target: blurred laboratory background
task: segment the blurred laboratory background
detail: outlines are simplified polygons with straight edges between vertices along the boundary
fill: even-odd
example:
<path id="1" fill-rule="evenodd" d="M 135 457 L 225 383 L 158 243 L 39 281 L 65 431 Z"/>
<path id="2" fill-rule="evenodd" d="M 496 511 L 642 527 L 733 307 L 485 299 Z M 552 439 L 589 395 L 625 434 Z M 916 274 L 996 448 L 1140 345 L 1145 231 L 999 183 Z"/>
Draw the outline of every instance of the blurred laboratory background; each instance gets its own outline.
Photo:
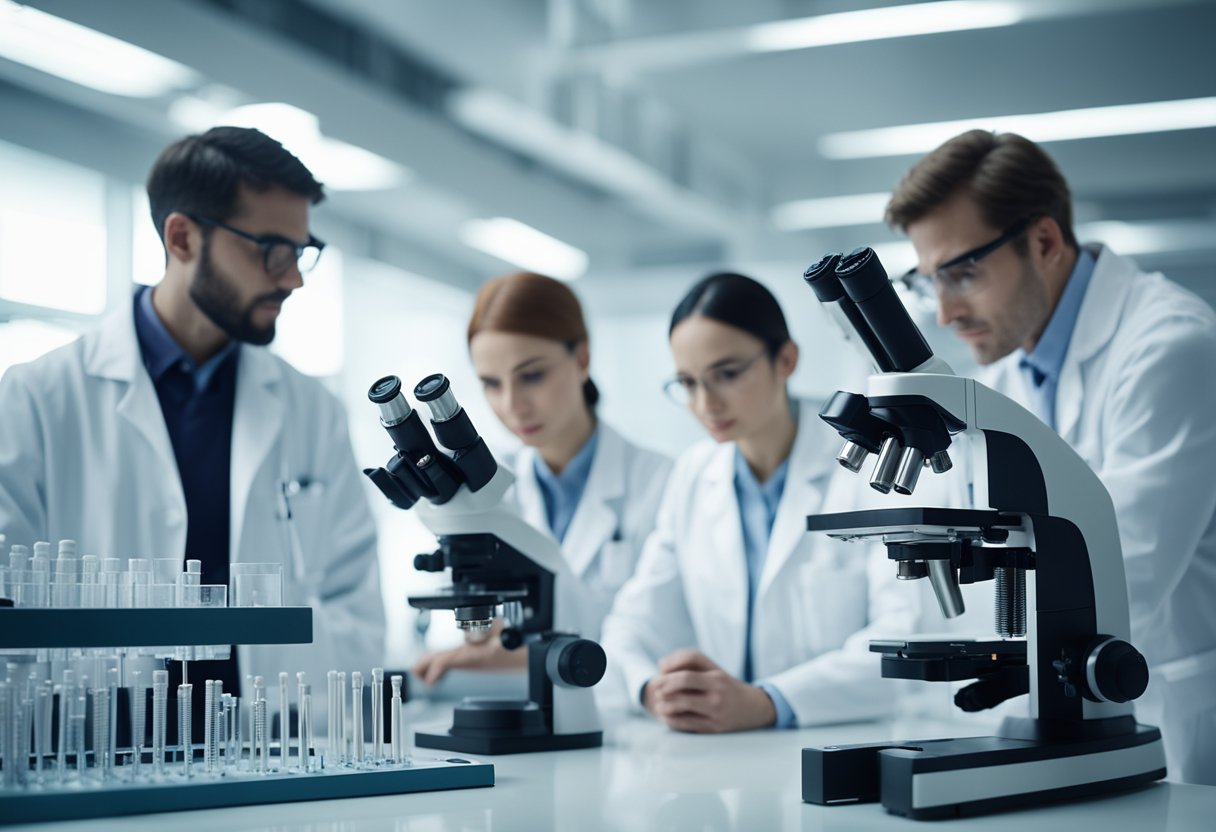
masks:
<path id="1" fill-rule="evenodd" d="M 314 212 L 314 233 L 329 244 L 317 269 L 284 309 L 273 350 L 338 393 L 350 413 L 356 457 L 363 467 L 383 464 L 388 449 L 365 394 L 371 380 L 391 372 L 410 380 L 444 371 L 492 446 L 510 442 L 484 403 L 467 359 L 464 331 L 476 287 L 493 276 L 522 267 L 570 281 L 590 316 L 594 376 L 604 417 L 637 442 L 673 455 L 703 435 L 693 419 L 662 396 L 660 386 L 673 372 L 665 338 L 671 307 L 696 278 L 725 268 L 757 277 L 779 295 L 803 353 L 793 388 L 808 396 L 855 385 L 866 366 L 847 349 L 798 278 L 823 252 L 873 244 L 893 274 L 915 265 L 911 247 L 881 223 L 886 196 L 910 163 L 948 137 L 974 127 L 1018 132 L 1045 144 L 1073 188 L 1079 238 L 1104 242 L 1216 303 L 1216 6 L 1211 0 L 950 0 L 932 3 L 814 0 L 109 0 L 0 0 L 0 372 L 68 342 L 163 273 L 163 252 L 148 215 L 142 181 L 159 151 L 175 138 L 222 123 L 259 127 L 298 155 L 326 185 L 330 197 Z M 390 623 L 388 664 L 400 667 L 416 649 L 404 596 L 422 581 L 409 564 L 431 542 L 413 514 L 394 510 L 368 486 L 381 532 L 382 584 Z M 933 345 L 959 368 L 971 366 L 953 338 L 938 336 Z"/>

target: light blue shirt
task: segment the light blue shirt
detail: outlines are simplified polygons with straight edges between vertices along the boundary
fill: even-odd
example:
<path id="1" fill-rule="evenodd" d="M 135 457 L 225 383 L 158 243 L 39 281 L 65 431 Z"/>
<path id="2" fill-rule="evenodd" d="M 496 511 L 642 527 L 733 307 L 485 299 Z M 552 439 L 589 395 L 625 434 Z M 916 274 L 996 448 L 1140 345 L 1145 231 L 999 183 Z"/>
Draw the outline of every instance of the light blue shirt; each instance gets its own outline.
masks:
<path id="1" fill-rule="evenodd" d="M 1054 430 L 1056 426 L 1055 413 L 1059 379 L 1082 303 L 1095 266 L 1095 259 L 1089 251 L 1081 247 L 1073 270 L 1048 324 L 1032 352 L 1028 353 L 1021 350 L 1018 365 L 1027 381 L 1033 408 L 1038 416 Z"/>
<path id="2" fill-rule="evenodd" d="M 759 483 L 741 452 L 736 448 L 734 485 L 739 508 L 748 576 L 748 603 L 743 676 L 743 681 L 751 683 L 754 677 L 751 650 L 751 634 L 755 608 L 755 601 L 772 530 L 788 474 L 788 458 L 763 484 Z M 786 698 L 772 684 L 761 682 L 757 684 L 773 701 L 777 716 L 775 728 L 793 727 L 796 723 L 796 717 Z"/>
<path id="3" fill-rule="evenodd" d="M 160 319 L 154 308 L 152 301 L 153 288 L 141 289 L 137 302 L 136 319 L 145 365 L 154 383 L 174 364 L 179 364 L 182 371 L 191 377 L 196 393 L 206 390 L 217 370 L 232 353 L 239 349 L 240 345 L 234 338 L 215 355 L 199 366 L 194 361 L 176 341 Z"/>
<path id="4" fill-rule="evenodd" d="M 554 474 L 538 453 L 534 459 L 534 472 L 544 500 L 547 521 L 552 532 L 558 541 L 562 542 L 572 520 L 588 480 L 598 441 L 598 427 L 559 475 Z"/>

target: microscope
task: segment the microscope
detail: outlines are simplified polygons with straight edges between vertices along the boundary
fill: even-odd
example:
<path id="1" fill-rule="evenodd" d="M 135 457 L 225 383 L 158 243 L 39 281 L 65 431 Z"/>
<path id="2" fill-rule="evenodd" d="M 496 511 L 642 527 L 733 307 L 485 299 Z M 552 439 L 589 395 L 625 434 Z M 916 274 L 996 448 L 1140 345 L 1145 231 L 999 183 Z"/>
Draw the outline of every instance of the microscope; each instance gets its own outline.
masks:
<path id="1" fill-rule="evenodd" d="M 873 249 L 863 248 L 846 255 L 826 255 L 803 276 L 829 313 L 865 346 L 878 372 L 868 378 L 866 395 L 837 391 L 819 413 L 846 440 L 837 460 L 854 473 L 876 454 L 869 484 L 896 504 L 889 508 L 808 516 L 807 530 L 844 540 L 882 541 L 900 579 L 928 578 L 944 617 L 953 618 L 965 610 L 960 584 L 993 580 L 996 594 L 996 640 L 874 641 L 884 677 L 939 681 L 976 680 L 957 693 L 954 704 L 966 711 L 982 710 L 1028 693 L 1029 716 L 1004 718 L 996 736 L 803 748 L 803 801 L 823 805 L 880 800 L 888 812 L 917 819 L 957 817 L 1115 791 L 1162 779 L 1166 773 L 1160 730 L 1136 723 L 1131 702 L 1147 688 L 1148 672 L 1144 657 L 1130 644 L 1128 599 L 1113 501 L 1096 475 L 1069 445 L 1026 409 L 974 380 L 957 376 L 931 351 L 894 290 Z M 962 452 L 971 508 L 915 507 L 897 503 L 912 494 L 925 467 L 940 475 L 953 467 L 951 448 Z"/>
<path id="2" fill-rule="evenodd" d="M 381 421 L 397 451 L 384 467 L 363 471 L 394 505 L 406 511 L 415 506 L 424 524 L 438 538 L 438 549 L 415 557 L 414 568 L 432 573 L 451 569 L 451 586 L 434 595 L 410 595 L 408 603 L 419 610 L 451 609 L 469 641 L 486 640 L 497 615 L 502 617 L 501 643 L 508 650 L 527 647 L 528 701 L 467 697 L 455 708 L 453 724 L 446 734 L 416 733 L 416 745 L 473 754 L 500 754 L 596 747 L 602 745 L 602 733 L 591 688 L 600 681 L 606 670 L 606 656 L 598 643 L 557 629 L 557 621 L 577 614 L 576 583 L 556 542 L 533 528 L 503 500 L 515 477 L 498 464 L 455 397 L 445 376 L 435 373 L 414 387 L 414 398 L 428 406 L 436 444 L 403 393 L 397 376 L 381 377 L 369 389 L 369 399 L 378 407 Z"/>

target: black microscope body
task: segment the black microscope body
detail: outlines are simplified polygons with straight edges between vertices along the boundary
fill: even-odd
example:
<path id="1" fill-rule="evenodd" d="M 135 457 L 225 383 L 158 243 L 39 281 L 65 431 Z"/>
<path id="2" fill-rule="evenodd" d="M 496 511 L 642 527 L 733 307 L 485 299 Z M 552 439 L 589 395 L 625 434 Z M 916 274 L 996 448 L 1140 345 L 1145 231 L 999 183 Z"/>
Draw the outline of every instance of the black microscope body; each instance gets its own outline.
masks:
<path id="1" fill-rule="evenodd" d="M 435 446 L 417 411 L 407 403 L 395 375 L 379 379 L 370 389 L 368 398 L 380 408 L 381 422 L 394 441 L 396 452 L 384 467 L 363 471 L 396 507 L 407 510 L 417 506 L 422 521 L 439 540 L 436 551 L 415 556 L 415 568 L 433 573 L 451 569 L 451 586 L 435 594 L 409 596 L 409 604 L 421 610 L 454 610 L 457 626 L 471 637 L 490 638 L 492 622 L 500 613 L 505 622 L 499 636 L 506 650 L 527 647 L 528 700 L 514 700 L 468 697 L 455 709 L 452 727 L 445 734 L 415 733 L 418 746 L 478 754 L 503 754 L 601 746 L 602 736 L 590 688 L 600 681 L 607 667 L 604 652 L 596 642 L 556 630 L 555 619 L 560 604 L 558 575 L 571 581 L 556 543 L 529 526 L 503 499 L 513 480 L 511 473 L 498 465 L 451 392 L 447 378 L 433 374 L 417 385 L 413 394 L 432 409 L 432 430 L 447 454 Z"/>
<path id="2" fill-rule="evenodd" d="M 1144 657 L 1130 645 L 1127 594 L 1113 503 L 1096 475 L 1064 441 L 1023 407 L 973 380 L 958 377 L 932 353 L 901 303 L 872 249 L 860 249 L 847 256 L 829 255 L 803 275 L 828 310 L 859 337 L 880 373 L 869 377 L 867 395 L 837 392 L 824 404 L 820 415 L 847 440 L 837 460 L 856 473 L 870 453 L 879 455 L 869 484 L 882 494 L 912 495 L 923 467 L 942 474 L 954 466 L 947 450 L 963 434 L 971 453 L 969 490 L 974 508 L 902 507 L 808 516 L 807 530 L 847 540 L 881 540 L 901 579 L 929 578 L 943 614 L 950 619 L 964 611 L 960 583 L 996 582 L 996 640 L 874 641 L 884 677 L 938 681 L 977 680 L 957 692 L 955 705 L 974 712 L 1029 693 L 1029 717 L 1005 717 L 997 736 L 803 748 L 803 801 L 825 805 L 880 800 L 889 812 L 919 819 L 954 817 L 1112 791 L 1158 780 L 1166 775 L 1159 729 L 1137 724 L 1130 703 L 1147 689 L 1148 672 Z M 1027 590 L 1034 604 L 1027 617 Z"/>

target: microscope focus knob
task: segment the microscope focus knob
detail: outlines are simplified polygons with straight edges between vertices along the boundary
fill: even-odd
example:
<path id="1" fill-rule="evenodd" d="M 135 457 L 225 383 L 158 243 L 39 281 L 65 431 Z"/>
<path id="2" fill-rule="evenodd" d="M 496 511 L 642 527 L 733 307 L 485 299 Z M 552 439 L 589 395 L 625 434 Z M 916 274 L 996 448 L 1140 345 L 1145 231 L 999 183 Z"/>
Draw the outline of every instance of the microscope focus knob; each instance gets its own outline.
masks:
<path id="1" fill-rule="evenodd" d="M 414 559 L 414 568 L 419 571 L 436 572 L 441 572 L 445 569 L 444 554 L 440 549 L 432 553 L 424 553 L 416 555 Z"/>
<path id="2" fill-rule="evenodd" d="M 1086 685 L 1090 698 L 1105 702 L 1123 703 L 1139 698 L 1146 690 L 1149 678 L 1147 663 L 1142 654 L 1132 645 L 1122 640 L 1107 636 L 1088 651 L 1085 665 Z"/>
<path id="3" fill-rule="evenodd" d="M 565 637 L 556 640 L 550 648 L 546 663 L 550 678 L 554 683 L 564 687 L 589 688 L 598 683 L 603 677 L 606 671 L 606 655 L 602 647 L 597 643 L 588 639 Z"/>
<path id="4" fill-rule="evenodd" d="M 523 633 L 518 627 L 506 627 L 501 631 L 500 640 L 503 647 L 507 650 L 514 650 L 523 645 Z"/>

